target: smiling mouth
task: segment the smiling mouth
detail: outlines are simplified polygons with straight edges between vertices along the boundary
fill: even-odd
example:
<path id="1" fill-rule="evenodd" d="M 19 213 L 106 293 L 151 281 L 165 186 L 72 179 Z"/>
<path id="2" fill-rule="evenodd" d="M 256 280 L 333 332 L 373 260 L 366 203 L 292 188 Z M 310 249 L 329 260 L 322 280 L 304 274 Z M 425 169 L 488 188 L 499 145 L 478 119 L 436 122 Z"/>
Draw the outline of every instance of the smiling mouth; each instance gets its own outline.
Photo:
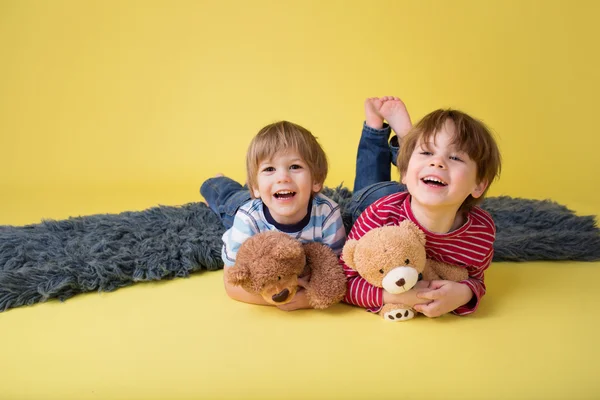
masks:
<path id="1" fill-rule="evenodd" d="M 430 186 L 439 187 L 443 187 L 448 186 L 448 184 L 440 179 L 435 177 L 428 176 L 421 179 L 422 182 Z"/>
<path id="2" fill-rule="evenodd" d="M 274 197 L 277 199 L 285 200 L 286 199 L 290 199 L 296 195 L 296 192 L 290 191 L 279 191 L 274 194 Z"/>

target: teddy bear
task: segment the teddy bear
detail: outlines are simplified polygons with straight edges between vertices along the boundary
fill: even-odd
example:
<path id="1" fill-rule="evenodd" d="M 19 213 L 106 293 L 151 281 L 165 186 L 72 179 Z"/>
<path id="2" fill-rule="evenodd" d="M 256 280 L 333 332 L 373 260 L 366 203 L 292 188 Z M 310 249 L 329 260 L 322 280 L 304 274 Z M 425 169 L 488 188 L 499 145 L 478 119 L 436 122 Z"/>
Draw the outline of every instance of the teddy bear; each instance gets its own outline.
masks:
<path id="1" fill-rule="evenodd" d="M 235 265 L 226 270 L 228 282 L 233 285 L 240 286 L 248 292 L 261 295 L 266 302 L 273 305 L 282 305 L 291 301 L 297 292 L 299 277 L 310 277 L 306 291 L 310 307 L 317 309 L 324 309 L 342 300 L 346 291 L 346 277 L 335 253 L 326 245 L 319 243 L 302 243 L 286 234 L 278 231 L 267 231 L 256 234 L 245 241 L 241 246 L 237 254 Z"/>
<path id="2" fill-rule="evenodd" d="M 420 275 L 426 280 L 443 280 L 462 281 L 468 278 L 468 273 L 465 268 L 427 259 L 425 249 L 426 237 L 423 231 L 415 224 L 407 219 L 396 226 L 385 226 L 374 229 L 368 232 L 358 240 L 347 240 L 342 253 L 344 262 L 351 268 L 357 271 L 362 278 L 372 285 L 383 289 L 394 294 L 401 293 L 409 290 L 418 282 Z M 383 318 L 389 321 L 406 321 L 414 317 L 415 311 L 411 307 L 401 304 L 385 304 L 379 313 Z"/>

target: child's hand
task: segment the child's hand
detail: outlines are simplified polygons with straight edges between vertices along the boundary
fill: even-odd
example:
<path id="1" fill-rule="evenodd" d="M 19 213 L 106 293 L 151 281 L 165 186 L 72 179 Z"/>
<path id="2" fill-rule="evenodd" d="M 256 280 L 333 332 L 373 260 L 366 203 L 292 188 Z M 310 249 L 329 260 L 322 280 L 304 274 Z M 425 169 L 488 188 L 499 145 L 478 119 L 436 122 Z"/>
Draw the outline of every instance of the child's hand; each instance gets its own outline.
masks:
<path id="1" fill-rule="evenodd" d="M 431 300 L 430 304 L 421 304 L 413 306 L 415 310 L 429 317 L 438 317 L 454 310 L 470 301 L 473 295 L 471 289 L 466 285 L 458 282 L 442 280 L 430 281 L 429 291 L 422 291 L 417 294 L 417 298 Z"/>
<path id="2" fill-rule="evenodd" d="M 380 113 L 379 109 L 380 109 L 383 103 L 381 99 L 375 97 L 371 98 L 367 98 L 364 103 L 365 109 L 365 117 L 366 125 L 374 129 L 381 129 L 383 126 L 383 121 L 384 117 Z"/>
<path id="3" fill-rule="evenodd" d="M 384 291 L 384 304 L 394 303 L 401 304 L 414 308 L 418 304 L 427 304 L 431 302 L 430 300 L 425 300 L 419 297 L 418 298 L 418 294 L 424 292 L 429 291 L 429 281 L 420 280 L 412 289 L 405 292 L 398 294 L 394 294 Z"/>
<path id="4" fill-rule="evenodd" d="M 405 105 L 398 97 L 389 96 L 381 97 L 382 104 L 379 109 L 379 115 L 386 120 L 397 135 L 398 139 L 402 139 L 409 131 L 412 127 L 411 120 Z"/>
<path id="5" fill-rule="evenodd" d="M 300 287 L 291 301 L 283 305 L 277 306 L 280 309 L 284 311 L 292 311 L 300 309 L 306 309 L 313 308 L 308 304 L 308 299 L 306 295 L 306 290 Z"/>

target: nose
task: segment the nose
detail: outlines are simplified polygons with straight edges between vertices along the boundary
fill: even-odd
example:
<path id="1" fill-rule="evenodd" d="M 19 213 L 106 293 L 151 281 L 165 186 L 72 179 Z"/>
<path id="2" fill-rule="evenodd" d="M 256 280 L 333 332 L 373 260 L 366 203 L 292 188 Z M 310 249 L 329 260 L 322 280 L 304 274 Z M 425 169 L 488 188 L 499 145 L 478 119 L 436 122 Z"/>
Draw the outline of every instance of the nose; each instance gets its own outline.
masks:
<path id="1" fill-rule="evenodd" d="M 288 182 L 289 180 L 289 171 L 286 169 L 278 169 L 277 174 L 277 182 Z"/>
<path id="2" fill-rule="evenodd" d="M 436 158 L 432 160 L 431 159 L 430 166 L 436 168 L 445 169 L 446 165 L 445 164 L 441 158 Z"/>
<path id="3" fill-rule="evenodd" d="M 272 296 L 273 301 L 277 302 L 278 303 L 285 301 L 288 297 L 290 292 L 289 291 L 288 289 L 284 289 L 279 293 Z"/>
<path id="4" fill-rule="evenodd" d="M 406 283 L 405 279 L 403 278 L 402 278 L 395 282 L 396 285 L 400 287 L 404 286 Z"/>

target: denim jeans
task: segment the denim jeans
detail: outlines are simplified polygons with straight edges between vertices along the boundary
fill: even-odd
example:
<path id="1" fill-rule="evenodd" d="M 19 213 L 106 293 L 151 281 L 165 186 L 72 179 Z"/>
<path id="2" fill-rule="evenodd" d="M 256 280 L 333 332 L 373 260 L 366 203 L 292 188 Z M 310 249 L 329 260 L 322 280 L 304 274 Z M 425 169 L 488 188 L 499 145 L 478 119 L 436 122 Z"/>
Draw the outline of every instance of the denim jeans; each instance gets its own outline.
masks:
<path id="1" fill-rule="evenodd" d="M 353 196 L 345 211 L 351 215 L 353 223 L 368 206 L 381 197 L 406 190 L 406 186 L 398 182 L 391 181 L 391 165 L 395 165 L 397 155 L 399 148 L 395 140 L 395 136 L 388 142 L 391 130 L 387 124 L 380 130 L 373 129 L 364 124 L 357 152 L 356 173 L 353 191 Z M 224 226 L 228 229 L 232 226 L 235 215 L 239 207 L 251 200 L 249 190 L 237 182 L 227 177 L 217 177 L 209 179 L 202 184 L 200 192 L 212 210 L 220 216 Z"/>
<path id="2" fill-rule="evenodd" d="M 375 201 L 382 197 L 407 190 L 405 185 L 391 180 L 391 165 L 395 165 L 399 147 L 395 136 L 387 143 L 392 129 L 386 124 L 381 130 L 374 129 L 364 124 L 357 152 L 356 171 L 352 198 L 347 207 L 346 212 L 350 213 L 353 223 L 366 208 Z"/>
<path id="3" fill-rule="evenodd" d="M 220 217 L 225 228 L 228 229 L 233 225 L 234 218 L 239 207 L 251 200 L 250 193 L 246 185 L 243 186 L 239 183 L 227 177 L 215 177 L 207 180 L 201 185 L 200 192 L 212 210 Z"/>

